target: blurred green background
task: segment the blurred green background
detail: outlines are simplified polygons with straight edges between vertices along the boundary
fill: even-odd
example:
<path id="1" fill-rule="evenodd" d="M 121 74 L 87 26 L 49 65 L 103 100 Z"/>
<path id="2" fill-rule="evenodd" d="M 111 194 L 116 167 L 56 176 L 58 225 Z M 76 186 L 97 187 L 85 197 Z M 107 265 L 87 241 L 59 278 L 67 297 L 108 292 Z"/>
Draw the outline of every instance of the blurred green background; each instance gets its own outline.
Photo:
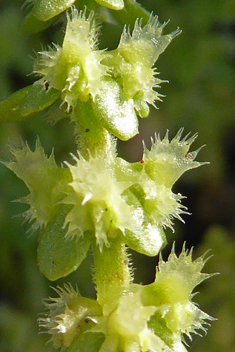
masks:
<path id="1" fill-rule="evenodd" d="M 158 104 L 159 110 L 152 109 L 149 118 L 140 120 L 140 134 L 128 142 L 119 142 L 118 147 L 119 155 L 130 161 L 140 160 L 142 155 L 142 139 L 150 147 L 150 136 L 157 132 L 164 136 L 165 130 L 169 128 L 171 139 L 182 126 L 186 132 L 198 132 L 199 136 L 193 146 L 194 150 L 206 143 L 197 159 L 201 161 L 210 161 L 210 165 L 192 171 L 182 177 L 175 187 L 175 191 L 187 196 L 184 203 L 193 215 L 184 217 L 185 225 L 175 221 L 176 232 L 167 231 L 169 243 L 163 254 L 166 259 L 173 240 L 177 241 L 177 251 L 181 250 L 182 244 L 186 239 L 187 247 L 195 246 L 195 257 L 210 248 L 213 258 L 206 264 L 205 271 L 222 273 L 201 285 L 198 289 L 201 293 L 194 298 L 205 312 L 219 319 L 212 326 L 204 340 L 197 336 L 190 345 L 190 351 L 201 352 L 230 352 L 235 350 L 235 185 L 235 0 L 142 0 L 141 3 L 151 12 L 158 15 L 161 22 L 172 19 L 165 29 L 165 33 L 173 31 L 178 25 L 182 30 L 182 34 L 174 40 L 157 62 L 157 66 L 161 79 L 167 79 L 170 83 L 162 84 L 161 93 L 167 96 L 163 102 Z M 43 311 L 42 299 L 54 294 L 50 286 L 60 285 L 64 282 L 76 282 L 82 294 L 93 298 L 95 294 L 90 271 L 92 263 L 91 255 L 85 260 L 79 270 L 66 278 L 52 283 L 45 279 L 39 271 L 36 261 L 37 236 L 27 233 L 29 226 L 23 222 L 23 217 L 17 215 L 23 213 L 27 206 L 12 201 L 27 194 L 27 187 L 10 171 L 0 164 L 0 352 L 25 352 L 52 351 L 51 344 L 45 345 L 49 337 L 38 334 L 37 319 L 38 313 Z M 32 70 L 33 60 L 37 52 L 52 42 L 61 44 L 63 35 L 60 20 L 42 33 L 23 35 L 19 30 L 19 26 L 27 11 L 27 6 L 22 8 L 23 2 L 18 0 L 0 0 L 0 99 L 33 82 Z M 46 152 L 50 154 L 53 146 L 58 163 L 69 159 L 69 153 L 76 151 L 72 139 L 72 126 L 64 119 L 52 127 L 43 116 L 38 116 L 27 121 L 16 124 L 0 123 L 0 160 L 9 160 L 11 145 L 19 146 L 26 140 L 32 149 L 38 136 Z M 133 253 L 136 282 L 148 283 L 153 281 L 157 258 L 149 258 Z M 100 47 L 115 48 L 123 27 L 112 22 L 103 26 L 100 41 Z"/>

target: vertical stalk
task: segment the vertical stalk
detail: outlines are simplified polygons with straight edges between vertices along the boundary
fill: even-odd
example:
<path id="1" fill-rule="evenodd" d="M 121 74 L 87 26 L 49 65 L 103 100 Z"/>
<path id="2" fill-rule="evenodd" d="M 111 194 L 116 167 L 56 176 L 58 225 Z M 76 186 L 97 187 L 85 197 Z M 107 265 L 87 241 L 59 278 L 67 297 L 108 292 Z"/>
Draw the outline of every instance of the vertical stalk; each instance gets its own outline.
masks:
<path id="1" fill-rule="evenodd" d="M 102 252 L 94 241 L 93 246 L 93 250 L 95 270 L 94 275 L 97 293 L 97 299 L 101 306 L 108 304 L 109 308 L 115 306 L 123 292 L 128 289 L 131 281 L 132 281 L 131 270 L 129 267 L 129 261 L 125 245 L 119 237 L 109 239 L 110 245 L 109 247 L 103 246 Z M 94 114 L 90 101 L 83 103 L 79 103 L 72 113 L 72 119 L 76 126 L 77 142 L 79 147 L 79 151 L 85 159 L 89 159 L 90 155 L 94 157 L 102 153 L 105 157 L 111 160 L 115 154 L 114 148 L 115 148 L 112 136 L 106 129 L 102 127 Z"/>
<path id="2" fill-rule="evenodd" d="M 103 306 L 108 303 L 112 305 L 112 304 L 116 304 L 119 298 L 125 290 L 127 290 L 132 279 L 131 273 L 131 269 L 129 266 L 129 262 L 128 257 L 125 245 L 118 237 L 110 241 L 110 247 L 104 246 L 102 252 L 100 250 L 98 246 L 94 244 L 93 248 L 95 271 L 94 276 L 96 285 L 97 295 L 97 299 L 99 303 Z"/>
<path id="3" fill-rule="evenodd" d="M 91 105 L 90 101 L 84 103 L 79 102 L 72 114 L 71 118 L 75 125 L 76 141 L 79 147 L 79 151 L 85 159 L 89 159 L 90 154 L 94 157 L 102 153 L 108 157 L 113 148 L 114 143 L 110 133 L 106 129 L 101 126 L 94 115 Z"/>

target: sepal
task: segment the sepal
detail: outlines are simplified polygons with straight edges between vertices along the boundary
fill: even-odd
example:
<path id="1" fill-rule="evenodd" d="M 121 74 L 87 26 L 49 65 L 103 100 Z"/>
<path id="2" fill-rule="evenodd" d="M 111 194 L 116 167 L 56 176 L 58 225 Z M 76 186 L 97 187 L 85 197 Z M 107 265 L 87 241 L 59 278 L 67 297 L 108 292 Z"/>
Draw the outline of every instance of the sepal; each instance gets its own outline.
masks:
<path id="1" fill-rule="evenodd" d="M 57 166 L 53 153 L 48 158 L 45 154 L 43 149 L 38 139 L 34 153 L 26 143 L 21 149 L 12 148 L 11 152 L 12 154 L 12 161 L 8 162 L 1 162 L 15 173 L 18 177 L 24 181 L 30 192 L 27 196 L 24 197 L 18 200 L 30 206 L 28 210 L 23 214 L 28 222 L 32 222 L 32 231 L 45 227 L 48 223 L 55 215 L 57 211 L 57 205 L 65 196 L 65 192 L 69 189 L 68 182 L 71 180 L 69 170 Z"/>
<path id="2" fill-rule="evenodd" d="M 155 303 L 160 304 L 172 304 L 189 299 L 194 288 L 206 279 L 211 277 L 216 274 L 206 274 L 201 272 L 207 260 L 204 255 L 194 260 L 192 258 L 192 248 L 190 251 L 185 249 L 185 243 L 182 250 L 178 258 L 175 252 L 174 245 L 166 263 L 160 256 L 154 283 L 146 287 L 146 293 L 149 292 L 149 302 L 153 303 L 151 300 L 151 294 L 155 295 Z"/>
<path id="3" fill-rule="evenodd" d="M 191 169 L 207 164 L 207 162 L 199 162 L 194 160 L 202 147 L 193 152 L 189 152 L 190 147 L 197 137 L 197 133 L 190 137 L 190 132 L 182 139 L 183 129 L 182 127 L 170 142 L 168 131 L 166 133 L 162 141 L 159 134 L 155 134 L 155 139 L 151 139 L 151 149 L 149 150 L 144 146 L 143 160 L 145 172 L 147 173 L 152 180 L 167 187 L 171 187 L 183 173 Z"/>

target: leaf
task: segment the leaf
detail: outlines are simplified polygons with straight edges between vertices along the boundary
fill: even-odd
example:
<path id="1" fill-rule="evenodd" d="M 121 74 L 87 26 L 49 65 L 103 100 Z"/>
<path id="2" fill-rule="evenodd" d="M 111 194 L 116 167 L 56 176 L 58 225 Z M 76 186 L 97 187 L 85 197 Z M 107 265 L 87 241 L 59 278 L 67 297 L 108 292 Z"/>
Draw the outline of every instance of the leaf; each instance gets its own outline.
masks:
<path id="1" fill-rule="evenodd" d="M 41 85 L 30 85 L 14 93 L 1 102 L 0 103 L 0 121 L 7 122 L 17 122 L 22 121 L 32 116 L 35 112 L 41 111 L 53 104 L 60 96 L 60 92 L 53 89 L 47 91 L 43 89 Z"/>
<path id="2" fill-rule="evenodd" d="M 0 102 L 0 121 L 5 122 L 16 122 L 24 120 L 31 116 L 22 115 L 20 106 L 22 101 L 27 94 L 27 93 L 30 89 L 31 86 L 28 86 L 14 93 L 8 97 L 4 100 Z"/>
<path id="3" fill-rule="evenodd" d="M 41 271 L 49 280 L 53 281 L 66 276 L 77 269 L 85 258 L 90 245 L 90 239 L 86 236 L 82 237 L 82 236 L 74 238 L 75 239 L 66 238 L 67 228 L 63 227 L 65 218 L 67 214 L 71 209 L 71 205 L 64 205 L 57 214 L 54 220 L 49 223 L 39 237 L 38 256 L 38 264 Z"/>
<path id="4" fill-rule="evenodd" d="M 76 1 L 74 0 L 49 0 L 51 1 L 45 0 L 37 0 L 32 10 L 32 14 L 39 20 L 42 21 L 46 21 L 58 15 L 70 7 Z"/>
<path id="5" fill-rule="evenodd" d="M 45 29 L 49 27 L 56 19 L 57 18 L 54 18 L 47 22 L 38 20 L 32 13 L 31 11 L 24 19 L 20 26 L 20 29 L 23 34 L 29 34 L 36 33 Z"/>
<path id="6" fill-rule="evenodd" d="M 124 1 L 122 0 L 96 0 L 97 3 L 110 9 L 115 10 L 122 10 L 124 7 Z"/>
<path id="7" fill-rule="evenodd" d="M 117 137 L 122 140 L 127 140 L 135 136 L 138 132 L 138 119 L 137 119 L 132 100 L 124 100 L 122 91 L 118 83 L 110 79 L 106 79 L 103 84 L 100 94 L 101 95 L 97 95 L 93 103 L 93 107 L 95 116 L 106 129 Z"/>
<path id="8" fill-rule="evenodd" d="M 21 111 L 23 116 L 27 116 L 28 115 L 36 112 L 41 111 L 53 104 L 60 96 L 60 92 L 54 89 L 51 89 L 47 91 L 40 85 L 34 84 L 36 85 L 29 86 L 31 87 L 23 99 L 21 103 Z"/>
<path id="9" fill-rule="evenodd" d="M 104 334 L 95 332 L 83 331 L 70 347 L 65 350 L 65 352 L 98 352 L 100 349 L 100 347 L 103 342 L 105 338 Z"/>

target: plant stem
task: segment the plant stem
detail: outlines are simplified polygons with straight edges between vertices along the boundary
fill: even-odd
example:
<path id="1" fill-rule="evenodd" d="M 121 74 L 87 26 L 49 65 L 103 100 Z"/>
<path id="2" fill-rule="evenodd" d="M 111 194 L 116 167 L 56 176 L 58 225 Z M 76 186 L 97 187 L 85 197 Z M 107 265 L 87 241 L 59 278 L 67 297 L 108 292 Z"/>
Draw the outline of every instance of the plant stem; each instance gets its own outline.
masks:
<path id="1" fill-rule="evenodd" d="M 110 241 L 110 247 L 104 246 L 102 252 L 100 250 L 98 246 L 94 244 L 93 248 L 95 271 L 94 276 L 96 285 L 97 295 L 97 299 L 99 303 L 103 306 L 107 303 L 117 303 L 119 298 L 128 287 L 132 279 L 131 273 L 131 269 L 129 266 L 129 261 L 125 245 L 117 236 L 116 238 Z"/>
<path id="2" fill-rule="evenodd" d="M 101 126 L 94 115 L 91 105 L 90 101 L 84 103 L 78 103 L 72 114 L 72 120 L 75 124 L 76 141 L 78 145 L 79 151 L 85 159 L 89 159 L 90 154 L 94 157 L 100 154 L 101 152 L 108 157 L 114 146 L 113 140 L 110 133 L 106 129 Z"/>

